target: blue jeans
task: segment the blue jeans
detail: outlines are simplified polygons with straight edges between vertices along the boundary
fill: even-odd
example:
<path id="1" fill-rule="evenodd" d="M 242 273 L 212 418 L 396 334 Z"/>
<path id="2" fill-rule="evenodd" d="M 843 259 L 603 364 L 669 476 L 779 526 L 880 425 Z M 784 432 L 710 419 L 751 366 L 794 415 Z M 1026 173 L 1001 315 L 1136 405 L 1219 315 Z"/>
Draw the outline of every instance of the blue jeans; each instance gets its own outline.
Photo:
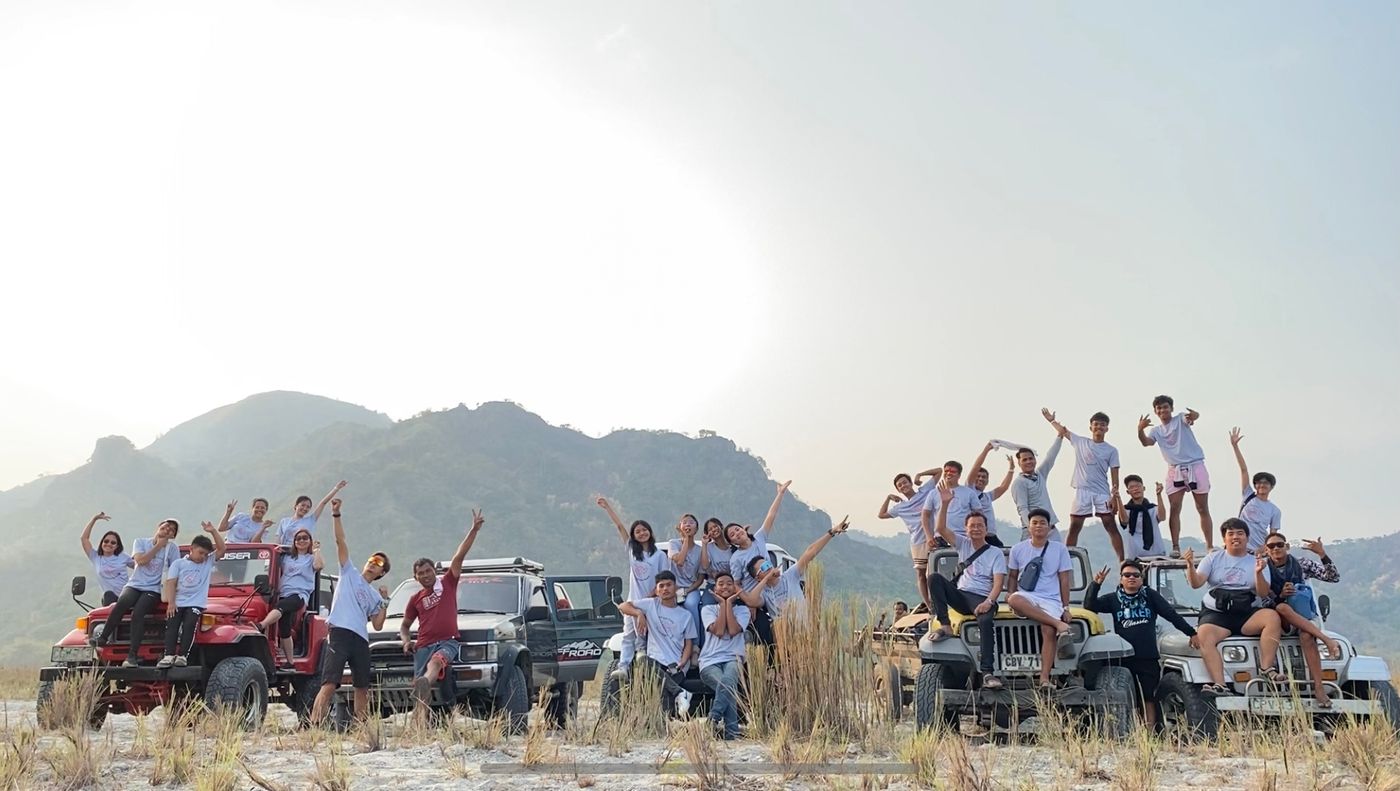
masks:
<path id="1" fill-rule="evenodd" d="M 715 598 L 701 587 L 685 595 L 682 605 L 690 614 L 695 625 L 698 637 L 695 641 L 695 656 L 698 656 L 699 649 L 703 646 L 705 631 L 701 617 L 700 610 L 704 596 L 709 594 L 710 598 Z"/>
<path id="2" fill-rule="evenodd" d="M 723 725 L 726 739 L 738 738 L 738 688 L 741 664 L 737 659 L 712 665 L 701 670 L 701 678 L 716 694 L 709 715 L 712 721 Z"/>

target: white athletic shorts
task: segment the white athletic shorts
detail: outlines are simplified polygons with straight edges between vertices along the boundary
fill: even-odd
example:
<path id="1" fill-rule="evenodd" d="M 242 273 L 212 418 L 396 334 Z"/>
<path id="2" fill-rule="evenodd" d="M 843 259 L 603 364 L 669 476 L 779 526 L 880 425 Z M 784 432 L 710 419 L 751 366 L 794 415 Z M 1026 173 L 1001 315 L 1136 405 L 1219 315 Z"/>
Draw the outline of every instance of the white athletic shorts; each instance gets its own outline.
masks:
<path id="1" fill-rule="evenodd" d="M 1055 619 L 1060 619 L 1066 608 L 1057 596 L 1052 598 L 1048 597 L 1043 597 L 1030 592 L 1020 591 L 1020 595 L 1033 604 L 1039 609 Z"/>
<path id="2" fill-rule="evenodd" d="M 1109 505 L 1109 496 L 1085 489 L 1077 489 L 1070 515 L 1077 517 L 1085 517 L 1111 513 Z"/>

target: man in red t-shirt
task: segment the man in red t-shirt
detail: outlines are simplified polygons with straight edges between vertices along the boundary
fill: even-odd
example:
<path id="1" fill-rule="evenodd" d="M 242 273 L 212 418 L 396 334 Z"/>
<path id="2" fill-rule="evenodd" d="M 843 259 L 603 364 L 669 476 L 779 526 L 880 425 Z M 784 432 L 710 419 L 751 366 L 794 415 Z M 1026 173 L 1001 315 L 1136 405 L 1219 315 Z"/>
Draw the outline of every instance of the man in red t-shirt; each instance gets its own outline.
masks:
<path id="1" fill-rule="evenodd" d="M 442 679 L 447 668 L 457 660 L 460 648 L 457 615 L 457 589 L 462 564 L 484 522 L 481 512 L 474 509 L 471 527 L 452 558 L 444 575 L 437 577 L 434 560 L 422 557 L 413 564 L 413 576 L 423 588 L 414 593 L 405 607 L 400 633 L 404 653 L 414 653 L 414 674 L 415 718 L 424 722 L 431 702 L 431 684 Z M 420 623 L 415 647 L 410 631 L 415 620 Z"/>

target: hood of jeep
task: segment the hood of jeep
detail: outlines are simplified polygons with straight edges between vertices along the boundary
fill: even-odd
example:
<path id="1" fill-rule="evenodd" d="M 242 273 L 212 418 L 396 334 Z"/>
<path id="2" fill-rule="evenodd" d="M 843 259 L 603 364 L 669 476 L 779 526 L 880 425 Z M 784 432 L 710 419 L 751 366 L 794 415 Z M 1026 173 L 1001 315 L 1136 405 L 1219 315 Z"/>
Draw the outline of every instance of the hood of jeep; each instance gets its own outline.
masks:
<path id="1" fill-rule="evenodd" d="M 460 640 L 464 642 L 488 642 L 517 639 L 520 633 L 517 616 L 495 613 L 461 613 L 457 617 Z M 396 639 L 403 616 L 390 616 L 385 623 L 387 629 L 371 636 L 371 640 L 380 639 Z M 417 627 L 416 622 L 409 632 L 416 635 Z M 388 629 L 391 624 L 394 628 Z"/>
<path id="2" fill-rule="evenodd" d="M 1105 630 L 1100 615 L 1078 606 L 1073 605 L 1069 608 L 1072 620 L 1081 620 L 1087 623 L 1090 635 L 1102 634 Z M 1028 620 L 1017 614 L 1006 604 L 1002 602 L 999 606 L 995 617 L 997 621 Z M 960 633 L 961 625 L 966 622 L 975 623 L 975 617 L 963 615 L 950 609 L 950 620 L 955 635 Z"/>

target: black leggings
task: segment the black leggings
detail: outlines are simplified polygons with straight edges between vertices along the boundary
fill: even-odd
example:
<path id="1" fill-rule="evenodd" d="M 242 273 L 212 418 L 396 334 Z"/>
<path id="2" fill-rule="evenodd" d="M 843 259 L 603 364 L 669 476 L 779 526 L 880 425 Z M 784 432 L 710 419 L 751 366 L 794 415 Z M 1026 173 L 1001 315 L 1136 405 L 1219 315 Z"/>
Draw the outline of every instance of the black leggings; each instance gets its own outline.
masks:
<path id="1" fill-rule="evenodd" d="M 275 609 L 281 612 L 281 617 L 278 623 L 280 638 L 285 639 L 291 638 L 296 624 L 296 614 L 306 605 L 300 593 L 280 597 L 276 604 Z"/>
<path id="2" fill-rule="evenodd" d="M 117 592 L 109 591 L 104 591 L 101 602 L 102 606 L 108 606 L 117 602 L 119 598 L 119 594 Z"/>
<path id="3" fill-rule="evenodd" d="M 187 656 L 192 646 L 203 608 L 193 607 L 181 607 L 168 614 L 165 635 L 165 655 Z"/>
<path id="4" fill-rule="evenodd" d="M 102 638 L 103 643 L 115 642 L 118 625 L 129 610 L 131 614 L 131 633 L 128 658 L 133 661 L 139 661 L 139 652 L 144 636 L 146 618 L 150 611 L 160 600 L 160 596 L 157 592 L 143 591 L 127 586 L 118 598 L 105 623 Z"/>

